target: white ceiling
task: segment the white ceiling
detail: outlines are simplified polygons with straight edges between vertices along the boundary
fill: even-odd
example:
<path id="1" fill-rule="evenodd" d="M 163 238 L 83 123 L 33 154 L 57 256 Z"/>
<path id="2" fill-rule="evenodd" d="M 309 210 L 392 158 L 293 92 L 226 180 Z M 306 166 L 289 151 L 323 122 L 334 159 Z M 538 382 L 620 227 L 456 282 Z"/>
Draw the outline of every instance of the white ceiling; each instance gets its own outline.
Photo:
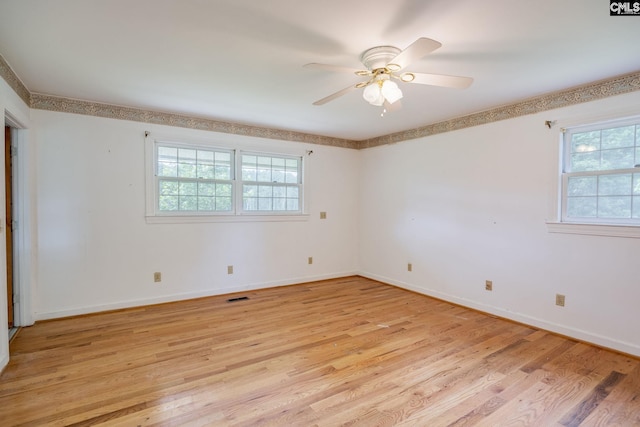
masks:
<path id="1" fill-rule="evenodd" d="M 243 124 L 358 140 L 371 138 L 413 128 L 519 101 L 530 97 L 640 70 L 640 16 L 610 17 L 607 0 L 325 0 L 321 1 L 281 0 L 0 0 L 0 53 L 31 92 L 200 117 Z M 404 49 L 420 36 L 439 40 L 443 46 L 406 69 L 410 71 L 474 77 L 472 87 L 462 90 L 402 83 L 402 108 L 380 117 L 381 109 L 364 102 L 359 89 L 320 107 L 311 103 L 363 79 L 354 75 L 304 69 L 303 65 L 312 61 L 360 69 L 359 54 L 376 45 L 391 45 Z"/>

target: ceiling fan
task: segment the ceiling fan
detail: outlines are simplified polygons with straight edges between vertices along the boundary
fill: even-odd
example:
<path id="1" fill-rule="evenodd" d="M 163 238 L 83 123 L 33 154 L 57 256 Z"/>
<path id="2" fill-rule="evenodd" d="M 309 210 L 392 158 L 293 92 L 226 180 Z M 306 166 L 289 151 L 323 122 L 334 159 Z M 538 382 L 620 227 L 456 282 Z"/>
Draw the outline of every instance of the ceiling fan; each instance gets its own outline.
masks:
<path id="1" fill-rule="evenodd" d="M 336 92 L 313 103 L 313 105 L 323 105 L 356 89 L 364 88 L 363 98 L 372 105 L 381 106 L 387 103 L 392 104 L 404 96 L 398 86 L 393 80 L 403 82 L 455 88 L 466 88 L 473 82 L 473 78 L 456 76 L 407 72 L 402 71 L 413 62 L 441 47 L 441 43 L 428 38 L 419 38 L 404 50 L 391 46 L 378 46 L 366 50 L 361 54 L 360 59 L 366 69 L 361 70 L 326 64 L 310 63 L 303 66 L 307 68 L 339 72 L 349 72 L 368 79 Z"/>

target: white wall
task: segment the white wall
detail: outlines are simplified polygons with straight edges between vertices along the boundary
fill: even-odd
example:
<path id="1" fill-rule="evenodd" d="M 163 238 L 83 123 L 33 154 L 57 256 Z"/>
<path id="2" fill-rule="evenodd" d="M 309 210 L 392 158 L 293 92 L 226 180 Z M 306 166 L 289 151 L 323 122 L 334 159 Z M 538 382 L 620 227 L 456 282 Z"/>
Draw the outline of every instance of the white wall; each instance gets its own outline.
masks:
<path id="1" fill-rule="evenodd" d="M 3 123 L 3 142 L 4 140 L 4 125 L 14 125 L 17 123 L 26 128 L 29 124 L 29 108 L 17 95 L 1 77 L 0 80 L 0 112 Z M 9 359 L 8 332 L 7 301 L 7 295 L 5 285 L 2 285 L 0 295 L 0 370 L 8 363 Z M 6 222 L 5 213 L 5 180 L 4 173 L 0 173 L 0 206 L 3 206 L 0 210 L 0 283 L 6 283 L 6 241 L 5 226 Z M 4 166 L 4 148 L 0 152 L 0 164 Z M 7 115 L 15 122 L 11 123 L 6 122 Z M 14 292 L 18 290 L 14 288 Z"/>
<path id="2" fill-rule="evenodd" d="M 357 190 L 359 171 L 359 153 L 354 150 L 244 137 L 63 113 L 33 110 L 31 119 L 36 130 L 38 180 L 37 185 L 39 254 L 36 317 L 42 319 L 128 306 L 343 276 L 357 273 Z M 313 150 L 313 154 L 306 158 L 309 174 L 306 188 L 310 219 L 300 222 L 222 222 L 187 224 L 147 224 L 145 218 L 144 133 L 147 129 L 153 134 L 180 138 L 186 141 L 209 141 L 258 147 L 271 151 L 286 150 Z M 162 273 L 162 283 L 153 283 L 153 274 L 156 270 Z M 227 265 L 234 265 L 234 275 L 227 275 Z M 327 211 L 327 220 L 320 220 L 319 211 Z M 306 259 L 311 256 L 315 262 L 309 266 Z"/>
<path id="3" fill-rule="evenodd" d="M 614 114 L 640 113 L 640 91 L 589 103 L 362 151 L 361 197 L 360 260 L 363 275 L 467 306 L 640 356 L 640 260 L 640 239 L 548 233 L 545 220 L 553 220 L 554 193 L 558 171 L 559 127 L 564 123 L 601 118 Z M 555 307 L 555 293 L 566 294 L 566 307 Z M 544 125 L 544 120 L 559 120 L 551 131 Z M 493 280 L 493 292 L 484 291 L 485 280 Z M 413 263 L 413 272 L 406 271 L 408 262 Z"/>

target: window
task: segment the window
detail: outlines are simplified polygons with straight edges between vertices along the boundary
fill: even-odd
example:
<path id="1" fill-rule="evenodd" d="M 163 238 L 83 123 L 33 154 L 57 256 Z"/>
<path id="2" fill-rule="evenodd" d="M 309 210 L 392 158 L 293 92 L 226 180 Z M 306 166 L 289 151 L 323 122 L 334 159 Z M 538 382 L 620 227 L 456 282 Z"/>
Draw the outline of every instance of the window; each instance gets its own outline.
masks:
<path id="1" fill-rule="evenodd" d="M 564 134 L 564 152 L 562 182 L 562 222 L 640 225 L 640 117 L 634 119 L 567 129 Z"/>
<path id="2" fill-rule="evenodd" d="M 206 149 L 157 145 L 156 182 L 158 204 L 157 208 L 159 212 L 184 213 L 233 212 L 233 153 L 229 151 L 222 151 Z"/>
<path id="3" fill-rule="evenodd" d="M 258 154 L 242 154 L 241 168 L 242 172 L 242 206 L 244 211 L 257 211 L 300 212 L 301 168 L 301 158 L 262 155 Z"/>
<path id="4" fill-rule="evenodd" d="M 229 217 L 247 215 L 303 215 L 303 156 L 244 151 L 225 148 L 215 148 L 204 144 L 196 145 L 172 142 L 148 141 L 149 152 L 154 154 L 148 160 L 153 176 L 149 181 L 147 206 L 151 216 L 168 217 Z"/>

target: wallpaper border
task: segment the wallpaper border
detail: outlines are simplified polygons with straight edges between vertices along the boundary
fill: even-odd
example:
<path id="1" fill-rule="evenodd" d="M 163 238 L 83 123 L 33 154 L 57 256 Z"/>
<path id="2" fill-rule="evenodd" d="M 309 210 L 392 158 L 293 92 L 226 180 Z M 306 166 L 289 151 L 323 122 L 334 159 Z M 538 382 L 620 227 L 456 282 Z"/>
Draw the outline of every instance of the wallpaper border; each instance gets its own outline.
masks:
<path id="1" fill-rule="evenodd" d="M 640 71 L 616 77 L 531 98 L 515 103 L 464 116 L 418 128 L 386 135 L 366 140 L 359 141 L 358 148 L 362 149 L 385 145 L 480 125 L 564 107 L 640 90 Z"/>

